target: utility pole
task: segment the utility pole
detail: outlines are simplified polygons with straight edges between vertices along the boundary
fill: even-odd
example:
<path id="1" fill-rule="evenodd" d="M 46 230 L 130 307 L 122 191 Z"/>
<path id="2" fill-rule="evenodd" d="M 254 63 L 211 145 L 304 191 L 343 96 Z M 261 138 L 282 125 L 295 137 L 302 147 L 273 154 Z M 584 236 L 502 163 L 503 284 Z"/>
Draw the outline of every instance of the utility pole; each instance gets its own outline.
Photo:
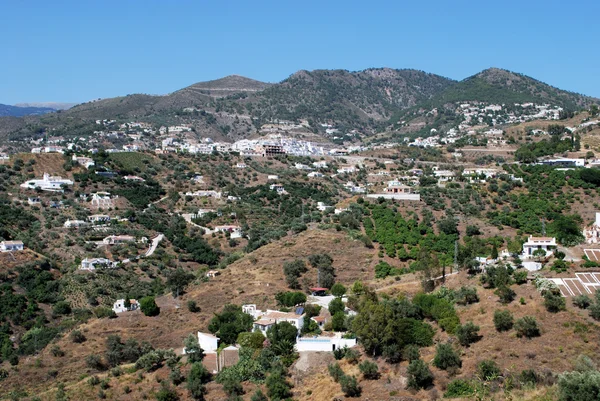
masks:
<path id="1" fill-rule="evenodd" d="M 458 270 L 458 265 L 457 261 L 458 251 L 458 240 L 455 240 L 454 253 L 454 268 L 457 272 Z"/>

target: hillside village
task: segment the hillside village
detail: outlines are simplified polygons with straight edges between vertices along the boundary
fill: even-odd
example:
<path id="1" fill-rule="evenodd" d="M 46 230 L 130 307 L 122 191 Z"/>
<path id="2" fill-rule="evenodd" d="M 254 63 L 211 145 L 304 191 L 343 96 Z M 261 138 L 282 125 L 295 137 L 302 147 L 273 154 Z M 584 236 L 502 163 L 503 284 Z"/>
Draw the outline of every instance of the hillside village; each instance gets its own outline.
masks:
<path id="1" fill-rule="evenodd" d="M 591 105 L 571 111 L 562 103 L 458 101 L 431 108 L 412 106 L 395 123 L 393 117 L 376 127 L 325 118 L 261 119 L 186 105 L 169 122 L 118 115 L 87 120 L 88 135 L 48 125 L 2 142 L 0 161 L 0 348 L 0 399 L 46 400 L 65 399 L 251 400 L 434 399 L 555 399 L 584 374 L 597 370 L 600 311 L 600 158 L 598 107 Z M 228 113 L 254 127 L 247 137 L 233 138 L 188 120 L 220 120 Z M 231 107 L 229 95 L 214 97 L 220 108 Z"/>

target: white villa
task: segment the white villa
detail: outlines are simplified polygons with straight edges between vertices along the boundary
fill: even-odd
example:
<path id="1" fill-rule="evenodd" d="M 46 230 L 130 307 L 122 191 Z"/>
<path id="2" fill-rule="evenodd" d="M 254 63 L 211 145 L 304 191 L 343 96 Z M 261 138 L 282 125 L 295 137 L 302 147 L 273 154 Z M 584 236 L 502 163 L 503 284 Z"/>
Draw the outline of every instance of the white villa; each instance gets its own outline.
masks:
<path id="1" fill-rule="evenodd" d="M 72 161 L 83 166 L 87 169 L 91 168 L 89 167 L 95 166 L 95 163 L 93 159 L 88 157 L 79 156 L 73 155 L 72 157 Z"/>
<path id="2" fill-rule="evenodd" d="M 81 261 L 80 270 L 85 270 L 92 271 L 98 268 L 109 268 L 116 267 L 116 263 L 109 260 L 105 258 L 93 258 L 89 259 L 87 258 Z"/>
<path id="3" fill-rule="evenodd" d="M 317 351 L 330 352 L 340 348 L 350 348 L 355 347 L 357 343 L 357 339 L 343 339 L 341 333 L 336 333 L 335 337 L 318 336 L 297 338 L 296 345 L 296 349 L 298 352 L 309 351 Z"/>
<path id="4" fill-rule="evenodd" d="M 522 259 L 531 259 L 535 257 L 533 255 L 536 250 L 541 249 L 547 252 L 545 256 L 549 256 L 556 247 L 557 245 L 556 238 L 552 237 L 534 237 L 530 235 L 527 242 L 523 243 L 523 248 Z"/>
<path id="5" fill-rule="evenodd" d="M 242 310 L 243 312 L 251 315 L 255 320 L 253 327 L 253 330 L 259 330 L 265 337 L 269 328 L 278 323 L 287 322 L 296 327 L 299 331 L 302 329 L 304 320 L 304 314 L 297 314 L 293 312 L 283 312 L 272 310 L 262 311 L 257 309 L 255 304 L 247 304 L 242 306 Z"/>
<path id="6" fill-rule="evenodd" d="M 4 252 L 21 251 L 24 249 L 24 245 L 22 241 L 4 241 L 0 242 L 0 252 Z"/>
<path id="7" fill-rule="evenodd" d="M 59 176 L 51 176 L 45 172 L 42 179 L 33 179 L 26 182 L 20 185 L 21 188 L 32 189 L 36 189 L 38 188 L 44 191 L 59 192 L 63 192 L 63 185 L 66 186 L 73 185 L 73 181 L 63 178 Z"/>

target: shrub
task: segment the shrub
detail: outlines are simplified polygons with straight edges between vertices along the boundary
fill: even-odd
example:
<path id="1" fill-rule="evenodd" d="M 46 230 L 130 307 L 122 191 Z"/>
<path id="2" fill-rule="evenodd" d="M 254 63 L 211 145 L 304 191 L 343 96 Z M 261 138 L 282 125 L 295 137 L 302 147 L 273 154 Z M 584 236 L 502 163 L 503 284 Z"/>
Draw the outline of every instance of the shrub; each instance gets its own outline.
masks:
<path id="1" fill-rule="evenodd" d="M 462 379 L 455 379 L 448 384 L 444 396 L 446 398 L 467 398 L 475 394 L 475 389 L 473 385 L 469 381 Z"/>
<path id="2" fill-rule="evenodd" d="M 531 338 L 535 337 L 540 336 L 540 331 L 538 327 L 537 322 L 535 318 L 530 316 L 526 316 L 522 318 L 517 320 L 514 325 L 515 330 L 518 337 L 522 337 Z"/>
<path id="3" fill-rule="evenodd" d="M 206 391 L 205 384 L 210 380 L 211 376 L 207 369 L 200 362 L 196 362 L 192 364 L 192 366 L 189 375 L 188 375 L 186 387 L 193 399 L 198 400 L 202 400 Z"/>
<path id="4" fill-rule="evenodd" d="M 360 353 L 356 350 L 352 348 L 350 348 L 346 350 L 344 357 L 349 363 L 354 364 L 358 363 L 360 357 Z"/>
<path id="5" fill-rule="evenodd" d="M 496 295 L 500 298 L 499 301 L 503 304 L 507 304 L 511 302 L 515 299 L 516 293 L 510 287 L 506 286 L 500 286 L 495 292 Z"/>
<path id="6" fill-rule="evenodd" d="M 472 287 L 462 287 L 456 292 L 455 297 L 456 303 L 461 305 L 465 305 L 474 303 L 479 302 L 479 299 L 476 288 Z"/>
<path id="7" fill-rule="evenodd" d="M 477 373 L 481 380 L 489 381 L 497 378 L 500 374 L 500 369 L 495 361 L 489 360 L 484 360 L 479 362 L 477 366 Z"/>
<path id="8" fill-rule="evenodd" d="M 287 292 L 281 292 L 276 294 L 275 298 L 279 304 L 288 307 L 293 307 L 299 304 L 305 304 L 307 297 L 303 292 L 285 291 Z"/>
<path id="9" fill-rule="evenodd" d="M 471 322 L 468 322 L 464 325 L 460 325 L 455 329 L 455 334 L 458 339 L 459 343 L 464 346 L 468 346 L 472 343 L 476 342 L 479 338 L 478 334 L 480 327 L 475 325 Z"/>
<path id="10" fill-rule="evenodd" d="M 75 343 L 82 343 L 86 341 L 86 338 L 84 334 L 79 330 L 73 330 L 70 334 L 70 339 Z"/>
<path id="11" fill-rule="evenodd" d="M 352 376 L 343 375 L 339 380 L 341 388 L 344 393 L 346 397 L 360 397 L 362 389 L 358 384 L 356 377 Z"/>
<path id="12" fill-rule="evenodd" d="M 536 373 L 534 370 L 530 369 L 526 369 L 521 372 L 519 376 L 519 382 L 524 385 L 534 385 L 538 382 L 538 378 Z"/>
<path id="13" fill-rule="evenodd" d="M 527 271 L 523 269 L 518 269 L 520 270 L 515 271 L 513 275 L 513 277 L 516 283 L 520 285 L 523 284 L 525 284 L 527 281 L 527 277 L 528 273 Z"/>
<path id="14" fill-rule="evenodd" d="M 600 304 L 597 300 L 596 302 L 589 306 L 588 308 L 590 316 L 595 320 L 600 321 Z"/>
<path id="15" fill-rule="evenodd" d="M 592 300 L 589 296 L 585 294 L 582 294 L 577 296 L 573 297 L 573 304 L 581 309 L 586 309 L 592 304 Z"/>
<path id="16" fill-rule="evenodd" d="M 333 351 L 334 358 L 337 360 L 341 360 L 345 355 L 347 350 L 349 350 L 345 347 L 343 348 L 337 348 L 334 350 Z"/>
<path id="17" fill-rule="evenodd" d="M 54 345 L 51 349 L 51 354 L 55 357 L 62 357 L 66 354 L 65 353 L 58 345 Z"/>
<path id="18" fill-rule="evenodd" d="M 417 390 L 419 389 L 428 387 L 432 385 L 434 377 L 429 368 L 422 360 L 419 359 L 411 361 L 409 365 L 407 370 L 408 380 L 407 387 Z"/>
<path id="19" fill-rule="evenodd" d="M 370 380 L 377 380 L 380 376 L 377 364 L 371 361 L 367 360 L 366 360 L 359 364 L 359 369 L 365 379 Z"/>
<path id="20" fill-rule="evenodd" d="M 193 313 L 197 313 L 201 311 L 201 308 L 197 306 L 197 302 L 194 300 L 189 300 L 187 303 L 187 307 L 189 311 Z"/>
<path id="21" fill-rule="evenodd" d="M 420 351 L 418 346 L 411 344 L 406 346 L 403 350 L 402 354 L 404 359 L 410 362 L 417 360 L 420 358 Z"/>
<path id="22" fill-rule="evenodd" d="M 453 348 L 451 344 L 445 343 L 447 344 L 439 344 L 436 348 L 436 354 L 433 363 L 436 367 L 440 369 L 445 370 L 452 367 L 456 367 L 460 368 L 462 366 L 462 362 L 459 355 Z"/>
<path id="23" fill-rule="evenodd" d="M 549 312 L 554 313 L 561 311 L 566 309 L 565 299 L 558 293 L 548 291 L 544 295 L 544 305 Z"/>
<path id="24" fill-rule="evenodd" d="M 94 309 L 94 314 L 95 314 L 97 318 L 101 319 L 106 317 L 111 318 L 115 318 L 117 317 L 115 312 L 110 308 L 102 306 L 98 307 Z"/>
<path id="25" fill-rule="evenodd" d="M 56 315 L 66 315 L 70 314 L 72 310 L 70 304 L 66 301 L 58 301 L 53 307 L 53 314 Z"/>
<path id="26" fill-rule="evenodd" d="M 600 399 L 600 372 L 596 371 L 587 371 L 585 372 L 568 372 L 560 375 L 558 380 L 559 396 L 560 401 L 579 401 L 596 400 Z"/>
<path id="27" fill-rule="evenodd" d="M 335 364 L 329 364 L 328 367 L 328 371 L 330 375 L 335 382 L 338 382 L 340 378 L 345 374 L 338 363 L 333 363 Z"/>
<path id="28" fill-rule="evenodd" d="M 168 385 L 166 381 L 161 382 L 161 386 L 160 390 L 155 395 L 157 401 L 178 401 L 179 397 L 177 393 L 173 388 Z"/>
<path id="29" fill-rule="evenodd" d="M 101 370 L 105 369 L 105 367 L 100 356 L 99 355 L 91 354 L 93 355 L 88 355 L 85 360 L 88 367 L 92 369 Z"/>
<path id="30" fill-rule="evenodd" d="M 514 322 L 513 315 L 507 310 L 495 310 L 493 319 L 496 330 L 500 332 L 505 331 L 512 329 Z"/>
<path id="31" fill-rule="evenodd" d="M 142 312 L 145 316 L 157 316 L 160 312 L 160 308 L 156 305 L 155 298 L 151 296 L 143 297 L 140 301 L 140 308 Z"/>

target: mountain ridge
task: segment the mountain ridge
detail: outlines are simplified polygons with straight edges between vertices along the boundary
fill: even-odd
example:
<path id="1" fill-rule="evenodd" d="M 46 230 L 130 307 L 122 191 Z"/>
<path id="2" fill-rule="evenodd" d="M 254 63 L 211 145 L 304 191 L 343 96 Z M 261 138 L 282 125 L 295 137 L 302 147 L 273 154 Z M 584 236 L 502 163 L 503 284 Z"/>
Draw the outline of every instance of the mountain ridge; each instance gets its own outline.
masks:
<path id="1" fill-rule="evenodd" d="M 436 108 L 453 109 L 458 102 L 472 101 L 505 104 L 530 102 L 551 104 L 575 111 L 600 101 L 596 98 L 562 90 L 525 75 L 498 68 L 489 68 L 460 81 L 414 69 L 396 69 L 384 67 L 352 71 L 340 69 L 298 70 L 279 83 L 268 83 L 237 75 L 231 75 L 214 80 L 196 83 L 166 95 L 135 94 L 83 103 L 58 113 L 25 117 L 5 124 L 0 120 L 0 136 L 22 137 L 30 134 L 33 126 L 36 130 L 48 128 L 76 133 L 66 117 L 91 124 L 94 120 L 109 119 L 127 120 L 139 119 L 162 124 L 191 124 L 199 135 L 226 138 L 235 140 L 255 135 L 262 124 L 274 120 L 308 120 L 312 130 L 325 136 L 318 123 L 333 123 L 346 132 L 354 130 L 366 137 L 391 128 L 396 121 L 409 120 Z"/>

